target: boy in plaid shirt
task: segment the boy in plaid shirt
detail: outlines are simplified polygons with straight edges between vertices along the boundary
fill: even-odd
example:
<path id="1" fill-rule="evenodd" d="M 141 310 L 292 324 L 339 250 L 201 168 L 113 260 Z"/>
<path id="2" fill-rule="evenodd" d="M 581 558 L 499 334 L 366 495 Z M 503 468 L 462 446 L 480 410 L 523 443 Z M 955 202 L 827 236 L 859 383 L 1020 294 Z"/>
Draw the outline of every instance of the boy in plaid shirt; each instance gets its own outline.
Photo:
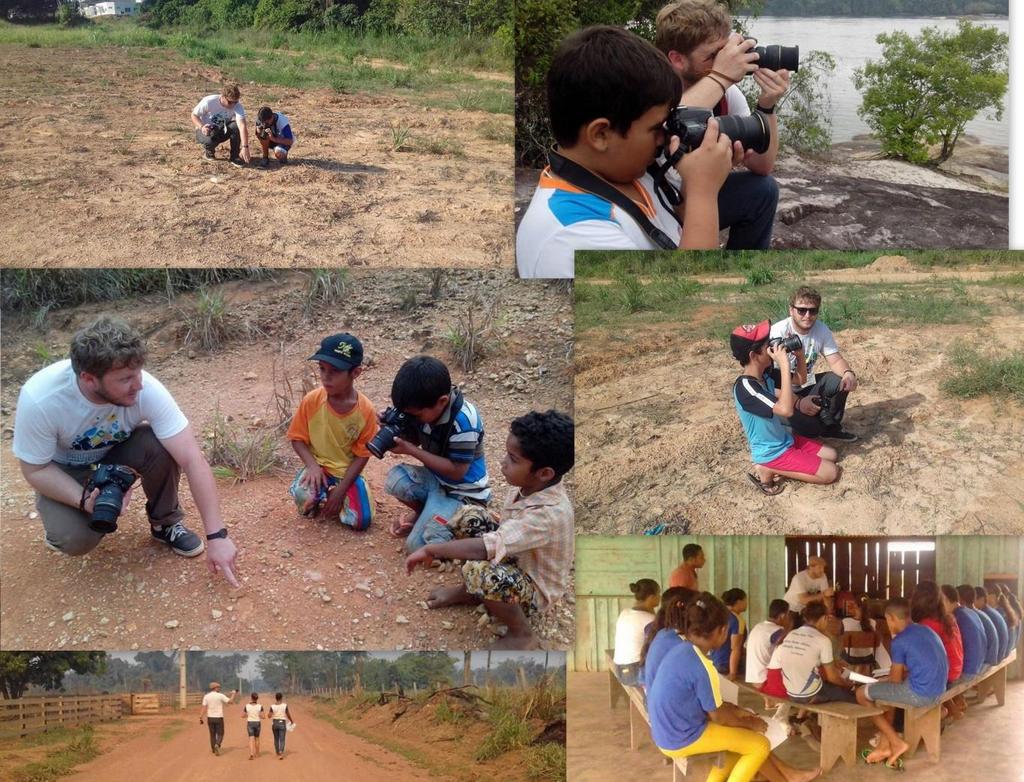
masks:
<path id="1" fill-rule="evenodd" d="M 527 616 L 547 609 L 565 593 L 573 560 L 573 507 L 561 481 L 574 462 L 574 423 L 568 415 L 552 410 L 543 413 L 531 412 L 512 421 L 506 443 L 506 455 L 501 464 L 502 474 L 513 488 L 502 507 L 500 522 L 495 522 L 483 507 L 467 505 L 448 523 L 455 540 L 425 545 L 405 560 L 410 574 L 418 564 L 428 568 L 434 559 L 465 559 L 462 569 L 463 584 L 436 588 L 426 600 L 430 608 L 483 604 L 490 614 L 508 627 L 508 634 L 492 648 L 525 649 L 538 647 Z"/>

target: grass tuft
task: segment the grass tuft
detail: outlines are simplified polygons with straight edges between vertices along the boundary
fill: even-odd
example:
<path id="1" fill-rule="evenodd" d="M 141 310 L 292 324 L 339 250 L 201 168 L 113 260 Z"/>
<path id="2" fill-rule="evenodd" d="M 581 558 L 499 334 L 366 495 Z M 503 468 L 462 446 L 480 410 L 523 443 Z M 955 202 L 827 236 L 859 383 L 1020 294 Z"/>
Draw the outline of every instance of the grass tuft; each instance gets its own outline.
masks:
<path id="1" fill-rule="evenodd" d="M 544 782 L 555 782 L 566 779 L 566 750 L 563 745 L 554 743 L 546 743 L 530 748 L 526 757 L 528 779 Z"/>
<path id="2" fill-rule="evenodd" d="M 101 754 L 95 739 L 92 726 L 85 726 L 77 731 L 68 731 L 73 737 L 68 744 L 50 751 L 43 760 L 30 763 L 13 771 L 11 778 L 14 782 L 49 782 L 71 773 L 75 767 L 92 759 Z"/>
<path id="3" fill-rule="evenodd" d="M 241 337 L 250 336 L 254 330 L 232 310 L 221 290 L 202 288 L 192 306 L 183 309 L 180 314 L 182 322 L 178 332 L 183 345 L 187 347 L 194 345 L 207 352 L 212 352 Z"/>
<path id="4" fill-rule="evenodd" d="M 206 453 L 214 475 L 219 478 L 241 482 L 275 471 L 281 466 L 282 460 L 278 452 L 279 439 L 276 427 L 259 426 L 247 428 L 231 424 L 216 406 L 212 428 L 206 440 Z"/>
<path id="5" fill-rule="evenodd" d="M 997 400 L 1008 399 L 1014 400 L 1019 404 L 1024 404 L 1024 353 L 1017 352 L 1005 357 L 998 357 L 980 354 L 966 345 L 957 345 L 949 356 L 949 360 L 955 369 L 941 385 L 943 391 L 952 396 L 965 399 L 988 395 Z"/>
<path id="6" fill-rule="evenodd" d="M 460 367 L 467 372 L 472 371 L 478 362 L 491 352 L 497 339 L 498 329 L 500 299 L 497 297 L 486 303 L 479 298 L 473 299 L 454 322 L 450 324 L 444 336 Z"/>

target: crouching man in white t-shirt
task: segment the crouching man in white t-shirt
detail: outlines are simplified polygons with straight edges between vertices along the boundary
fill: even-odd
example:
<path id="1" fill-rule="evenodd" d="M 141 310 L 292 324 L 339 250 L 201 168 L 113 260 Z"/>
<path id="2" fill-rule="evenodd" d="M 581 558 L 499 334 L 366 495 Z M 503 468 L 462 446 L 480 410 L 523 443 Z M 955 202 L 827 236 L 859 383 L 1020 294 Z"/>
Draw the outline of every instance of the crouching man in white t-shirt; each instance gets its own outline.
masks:
<path id="1" fill-rule="evenodd" d="M 213 475 L 185 416 L 164 386 L 142 369 L 147 351 L 140 335 L 120 319 L 102 316 L 73 335 L 69 358 L 52 364 L 33 375 L 20 390 L 15 417 L 13 448 L 27 482 L 38 492 L 36 504 L 45 530 L 45 543 L 50 549 L 73 556 L 85 555 L 97 546 L 106 534 L 116 531 L 121 512 L 128 506 L 137 478 L 141 478 L 152 537 L 177 554 L 191 558 L 204 552 L 203 540 L 181 524 L 184 514 L 177 500 L 180 471 L 185 471 L 209 541 L 207 562 L 211 572 L 221 571 L 230 584 L 237 587 L 234 571 L 236 551 L 222 520 Z"/>

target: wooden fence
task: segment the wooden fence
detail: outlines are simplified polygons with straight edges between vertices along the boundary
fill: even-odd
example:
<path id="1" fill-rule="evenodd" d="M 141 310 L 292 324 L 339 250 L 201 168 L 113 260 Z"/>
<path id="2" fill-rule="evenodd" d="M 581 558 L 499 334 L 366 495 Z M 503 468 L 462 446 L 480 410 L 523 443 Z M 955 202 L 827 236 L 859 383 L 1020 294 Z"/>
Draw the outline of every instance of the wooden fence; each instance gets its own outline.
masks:
<path id="1" fill-rule="evenodd" d="M 178 709 L 180 701 L 179 692 L 157 692 L 160 708 L 167 708 Z M 205 693 L 197 692 L 188 692 L 186 695 L 186 708 L 196 707 L 200 707 Z"/>
<path id="2" fill-rule="evenodd" d="M 120 719 L 130 714 L 130 702 L 125 695 L 93 695 L 86 696 L 31 697 L 11 700 L 0 700 L 0 738 L 24 737 L 57 729 Z"/>

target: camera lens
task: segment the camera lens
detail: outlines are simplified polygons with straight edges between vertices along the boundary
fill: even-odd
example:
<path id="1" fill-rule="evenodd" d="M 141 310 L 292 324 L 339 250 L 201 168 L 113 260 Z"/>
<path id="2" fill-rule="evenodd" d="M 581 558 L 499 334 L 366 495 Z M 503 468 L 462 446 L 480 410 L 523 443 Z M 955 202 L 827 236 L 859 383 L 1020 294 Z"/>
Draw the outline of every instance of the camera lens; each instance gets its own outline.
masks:
<path id="1" fill-rule="evenodd" d="M 109 534 L 117 531 L 117 520 L 121 512 L 123 499 L 123 491 L 116 484 L 110 483 L 102 488 L 96 499 L 89 525 L 90 529 L 101 534 Z"/>
<path id="2" fill-rule="evenodd" d="M 778 70 L 785 69 L 792 72 L 799 71 L 799 46 L 790 46 L 770 45 L 754 47 L 753 51 L 759 55 L 758 66 L 771 70 Z"/>
<path id="3" fill-rule="evenodd" d="M 728 115 L 719 117 L 720 132 L 725 134 L 733 141 L 740 141 L 744 149 L 760 153 L 766 152 L 770 144 L 770 131 L 762 114 L 755 112 L 748 116 L 740 116 Z"/>
<path id="4" fill-rule="evenodd" d="M 383 458 L 385 453 L 393 448 L 395 438 L 400 431 L 391 425 L 385 424 L 380 428 L 378 432 L 367 445 L 367 450 L 374 456 L 379 459 Z"/>

